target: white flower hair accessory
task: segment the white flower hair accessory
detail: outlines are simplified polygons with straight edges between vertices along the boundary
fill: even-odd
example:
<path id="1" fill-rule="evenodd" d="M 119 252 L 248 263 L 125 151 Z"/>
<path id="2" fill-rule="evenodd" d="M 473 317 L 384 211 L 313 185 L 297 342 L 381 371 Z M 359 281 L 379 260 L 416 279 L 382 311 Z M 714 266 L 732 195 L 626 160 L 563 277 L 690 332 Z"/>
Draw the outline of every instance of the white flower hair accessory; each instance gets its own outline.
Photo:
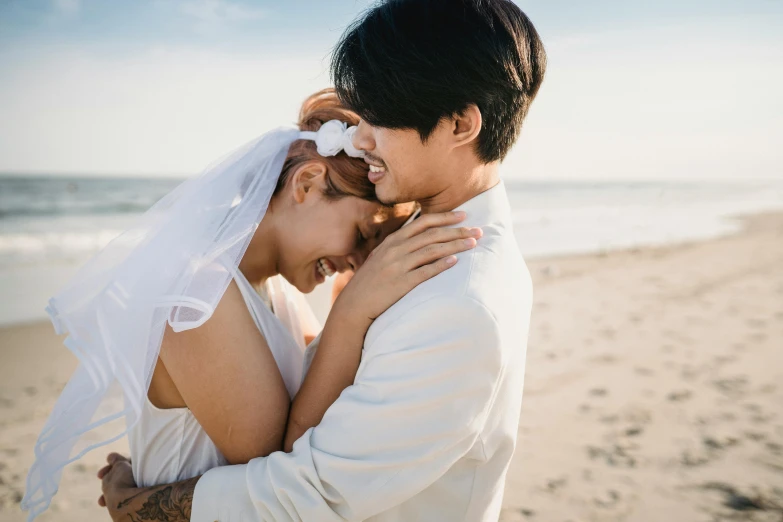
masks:
<path id="1" fill-rule="evenodd" d="M 301 131 L 299 137 L 301 139 L 306 139 L 315 141 L 317 148 L 317 152 L 322 156 L 327 157 L 337 155 L 340 151 L 345 151 L 348 156 L 359 158 L 364 156 L 364 151 L 354 147 L 352 140 L 357 129 L 356 125 L 348 128 L 347 123 L 337 120 L 330 120 L 322 125 L 318 131 Z"/>

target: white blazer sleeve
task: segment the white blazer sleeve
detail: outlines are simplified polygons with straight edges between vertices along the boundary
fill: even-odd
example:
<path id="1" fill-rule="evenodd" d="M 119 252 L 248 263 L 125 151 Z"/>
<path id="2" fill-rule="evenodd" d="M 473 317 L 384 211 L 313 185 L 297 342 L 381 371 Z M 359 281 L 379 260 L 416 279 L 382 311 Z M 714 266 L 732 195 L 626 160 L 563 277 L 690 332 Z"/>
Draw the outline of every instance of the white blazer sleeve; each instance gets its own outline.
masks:
<path id="1" fill-rule="evenodd" d="M 307 431 L 295 444 L 291 454 L 278 452 L 245 465 L 212 469 L 201 478 L 195 490 L 192 518 L 195 522 L 232 521 L 329 521 L 362 520 L 406 501 L 437 480 L 475 444 L 490 408 L 503 367 L 497 321 L 483 305 L 467 297 L 436 297 L 409 309 L 377 335 L 366 347 L 355 383 L 346 389 L 326 413 L 320 425 Z"/>

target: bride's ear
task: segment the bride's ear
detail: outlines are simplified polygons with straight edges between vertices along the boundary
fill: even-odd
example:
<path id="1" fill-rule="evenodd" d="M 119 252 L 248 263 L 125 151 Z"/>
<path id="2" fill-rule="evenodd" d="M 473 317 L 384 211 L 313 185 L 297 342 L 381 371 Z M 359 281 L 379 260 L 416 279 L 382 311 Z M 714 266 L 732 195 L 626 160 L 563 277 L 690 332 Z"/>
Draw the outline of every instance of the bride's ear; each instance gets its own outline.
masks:
<path id="1" fill-rule="evenodd" d="M 301 165 L 294 173 L 291 180 L 294 198 L 297 203 L 303 203 L 308 196 L 316 192 L 321 192 L 325 189 L 326 183 L 327 168 L 324 163 L 313 161 Z"/>

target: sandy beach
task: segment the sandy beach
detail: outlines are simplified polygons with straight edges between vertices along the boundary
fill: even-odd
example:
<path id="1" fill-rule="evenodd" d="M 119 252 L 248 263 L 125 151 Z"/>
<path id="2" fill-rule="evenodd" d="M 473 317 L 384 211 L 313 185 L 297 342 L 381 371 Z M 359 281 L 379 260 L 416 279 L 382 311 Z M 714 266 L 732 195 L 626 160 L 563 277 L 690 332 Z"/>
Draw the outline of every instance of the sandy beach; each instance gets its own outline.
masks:
<path id="1" fill-rule="evenodd" d="M 687 245 L 531 261 L 536 291 L 528 354 L 526 383 L 517 450 L 508 475 L 502 521 L 783 521 L 783 213 L 747 217 L 745 231 L 730 237 Z M 55 400 L 75 366 L 75 359 L 62 345 L 47 322 L 0 329 L 0 522 L 24 520 L 19 504 L 34 442 Z M 95 475 L 108 451 L 128 452 L 124 440 L 93 453 L 65 470 L 60 491 L 42 521 L 109 520 L 96 503 L 100 487 Z"/>

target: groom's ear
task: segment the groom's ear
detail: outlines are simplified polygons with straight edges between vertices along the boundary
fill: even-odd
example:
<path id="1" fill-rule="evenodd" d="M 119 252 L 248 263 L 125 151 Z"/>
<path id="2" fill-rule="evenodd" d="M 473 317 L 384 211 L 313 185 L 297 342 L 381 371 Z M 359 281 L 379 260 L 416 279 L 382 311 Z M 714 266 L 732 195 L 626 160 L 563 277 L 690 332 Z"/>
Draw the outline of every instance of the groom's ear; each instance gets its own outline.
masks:
<path id="1" fill-rule="evenodd" d="M 325 188 L 326 182 L 327 169 L 325 164 L 317 161 L 313 161 L 301 165 L 294 173 L 291 180 L 294 198 L 297 203 L 302 203 L 310 195 Z"/>
<path id="2" fill-rule="evenodd" d="M 452 117 L 452 146 L 457 147 L 472 143 L 477 139 L 482 127 L 482 115 L 476 104 L 471 104 L 460 113 Z"/>

